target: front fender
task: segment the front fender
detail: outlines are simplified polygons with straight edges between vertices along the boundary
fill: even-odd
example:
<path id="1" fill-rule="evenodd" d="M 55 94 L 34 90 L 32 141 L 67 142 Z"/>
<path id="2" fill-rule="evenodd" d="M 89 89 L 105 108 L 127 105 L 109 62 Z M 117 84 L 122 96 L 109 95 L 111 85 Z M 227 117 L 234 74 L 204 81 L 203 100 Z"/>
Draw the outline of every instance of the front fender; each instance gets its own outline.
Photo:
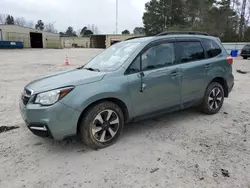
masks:
<path id="1" fill-rule="evenodd" d="M 81 112 L 93 103 L 99 100 L 110 98 L 113 98 L 118 99 L 123 102 L 126 106 L 129 113 L 131 110 L 131 105 L 128 84 L 127 80 L 125 78 L 124 80 L 116 78 L 116 79 L 111 81 L 111 80 L 107 81 L 103 80 L 98 82 L 78 86 L 61 101 L 63 103 L 68 106 Z"/>

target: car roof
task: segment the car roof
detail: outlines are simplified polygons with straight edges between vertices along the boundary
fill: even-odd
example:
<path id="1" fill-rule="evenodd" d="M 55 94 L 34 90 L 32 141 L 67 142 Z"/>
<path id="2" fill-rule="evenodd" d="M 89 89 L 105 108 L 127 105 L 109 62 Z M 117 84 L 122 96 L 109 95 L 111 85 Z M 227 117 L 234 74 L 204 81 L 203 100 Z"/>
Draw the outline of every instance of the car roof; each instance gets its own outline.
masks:
<path id="1" fill-rule="evenodd" d="M 220 43 L 220 39 L 218 37 L 202 35 L 199 35 L 195 34 L 197 35 L 181 34 L 175 34 L 173 35 L 156 36 L 145 37 L 141 37 L 135 38 L 137 37 L 130 39 L 129 39 L 125 41 L 137 42 L 141 43 L 142 42 L 152 42 L 160 39 L 177 38 L 182 38 L 199 39 L 205 39 L 218 40 Z"/>

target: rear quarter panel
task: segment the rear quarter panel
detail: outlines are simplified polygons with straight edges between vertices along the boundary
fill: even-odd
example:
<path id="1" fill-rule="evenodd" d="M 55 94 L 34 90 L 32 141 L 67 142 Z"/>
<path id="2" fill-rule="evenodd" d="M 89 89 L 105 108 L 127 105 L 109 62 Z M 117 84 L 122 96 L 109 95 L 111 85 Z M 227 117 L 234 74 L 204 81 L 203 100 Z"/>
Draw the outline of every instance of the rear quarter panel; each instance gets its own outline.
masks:
<path id="1" fill-rule="evenodd" d="M 221 77 L 226 81 L 228 89 L 229 88 L 233 85 L 234 79 L 232 72 L 232 65 L 230 65 L 227 61 L 226 56 L 220 56 L 211 59 L 212 63 L 212 67 L 207 72 L 208 79 L 207 82 L 207 86 L 214 78 Z"/>
<path id="2" fill-rule="evenodd" d="M 228 63 L 227 58 L 228 57 L 230 56 L 220 41 L 214 39 L 214 37 L 210 38 L 215 41 L 220 47 L 222 49 L 222 53 L 216 57 L 210 59 L 212 66 L 207 72 L 207 76 L 208 80 L 207 81 L 207 86 L 214 78 L 218 77 L 222 77 L 227 82 L 228 88 L 232 87 L 232 86 L 234 82 L 234 77 L 232 73 L 232 65 Z"/>

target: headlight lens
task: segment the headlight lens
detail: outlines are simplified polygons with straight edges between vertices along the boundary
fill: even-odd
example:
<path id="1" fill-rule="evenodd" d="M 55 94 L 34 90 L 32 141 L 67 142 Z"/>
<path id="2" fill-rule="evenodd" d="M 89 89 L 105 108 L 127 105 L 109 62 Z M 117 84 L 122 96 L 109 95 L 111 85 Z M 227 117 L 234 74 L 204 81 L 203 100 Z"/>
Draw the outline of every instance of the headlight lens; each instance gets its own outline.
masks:
<path id="1" fill-rule="evenodd" d="M 46 105 L 50 105 L 54 104 L 61 99 L 66 96 L 69 92 L 73 90 L 73 88 L 71 87 L 69 88 L 63 88 L 50 91 L 45 92 L 38 94 L 37 95 L 35 101 L 36 104 Z"/>

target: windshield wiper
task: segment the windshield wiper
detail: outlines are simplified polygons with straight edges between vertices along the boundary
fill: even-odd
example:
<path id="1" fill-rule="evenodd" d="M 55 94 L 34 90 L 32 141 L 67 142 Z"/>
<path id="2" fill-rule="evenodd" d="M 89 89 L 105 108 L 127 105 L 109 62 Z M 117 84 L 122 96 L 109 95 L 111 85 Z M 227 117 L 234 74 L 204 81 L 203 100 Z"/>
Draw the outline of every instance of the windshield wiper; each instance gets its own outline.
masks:
<path id="1" fill-rule="evenodd" d="M 82 67 L 85 69 L 91 71 L 100 72 L 100 70 L 98 69 L 90 68 L 86 68 Z"/>
<path id="2" fill-rule="evenodd" d="M 77 69 L 80 70 L 78 69 L 83 69 L 84 67 L 85 66 L 81 66 L 76 68 Z"/>
<path id="3" fill-rule="evenodd" d="M 80 69 L 85 69 L 91 71 L 100 72 L 100 70 L 99 69 L 91 68 L 85 68 L 85 66 L 80 66 L 82 67 L 75 68 L 79 70 Z"/>

